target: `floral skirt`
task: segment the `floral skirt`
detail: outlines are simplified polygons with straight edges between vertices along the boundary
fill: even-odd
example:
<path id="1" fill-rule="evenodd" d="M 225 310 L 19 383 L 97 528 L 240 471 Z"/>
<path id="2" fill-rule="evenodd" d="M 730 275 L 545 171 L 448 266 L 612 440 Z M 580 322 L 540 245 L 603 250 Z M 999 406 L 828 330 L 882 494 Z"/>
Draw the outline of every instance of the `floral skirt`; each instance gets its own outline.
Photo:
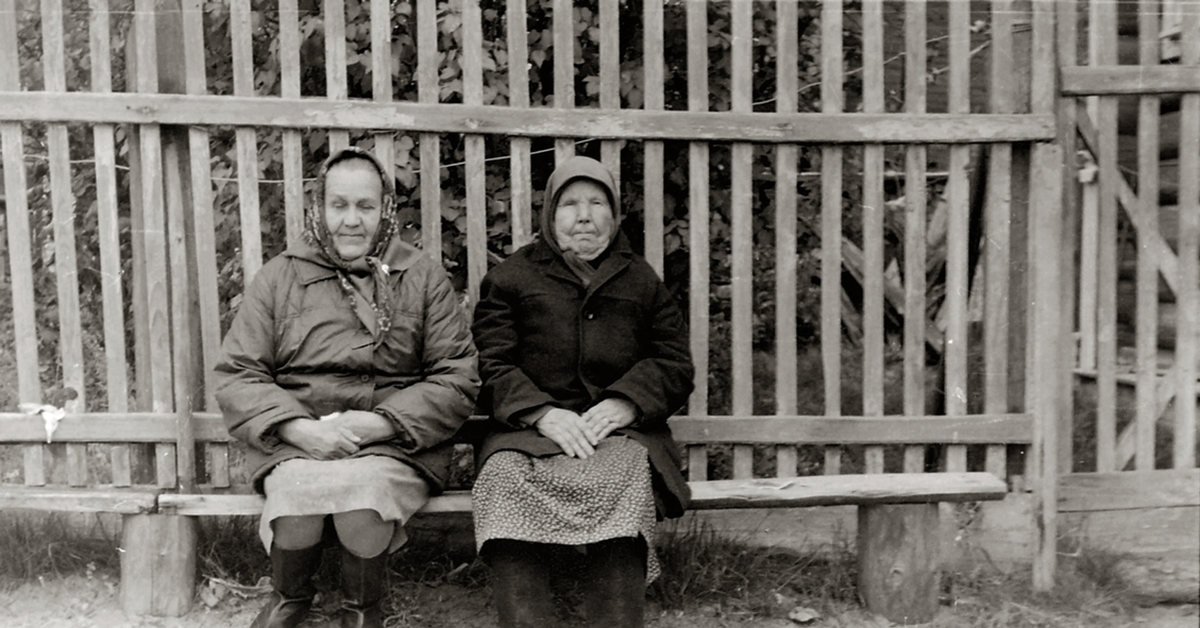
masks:
<path id="1" fill-rule="evenodd" d="M 647 543 L 647 583 L 658 577 L 660 568 L 655 551 L 656 515 L 647 450 L 637 442 L 625 437 L 612 437 L 601 441 L 594 455 L 585 460 L 563 455 L 534 457 L 515 451 L 499 451 L 489 457 L 476 479 L 472 494 L 477 549 L 492 539 L 508 539 L 531 542 L 580 546 L 614 538 L 642 536 Z"/>
<path id="2" fill-rule="evenodd" d="M 404 525 L 429 500 L 429 486 L 413 468 L 398 460 L 385 456 L 367 456 L 334 460 L 289 459 L 279 464 L 264 479 L 266 499 L 259 526 L 260 538 L 269 553 L 273 537 L 272 520 L 286 516 L 326 515 L 357 510 L 374 510 L 385 520 L 397 523 L 388 550 L 393 553 L 408 540 Z"/>

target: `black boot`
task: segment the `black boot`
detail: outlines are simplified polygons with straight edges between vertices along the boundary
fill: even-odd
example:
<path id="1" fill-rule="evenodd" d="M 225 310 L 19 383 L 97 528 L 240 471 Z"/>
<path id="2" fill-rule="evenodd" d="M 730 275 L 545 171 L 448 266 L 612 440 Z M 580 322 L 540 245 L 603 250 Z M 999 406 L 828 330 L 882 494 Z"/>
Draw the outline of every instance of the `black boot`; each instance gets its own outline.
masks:
<path id="1" fill-rule="evenodd" d="M 491 582 L 494 600 L 497 608 L 500 628 L 547 628 L 556 624 L 550 583 L 549 553 L 543 544 L 505 539 L 494 539 L 487 542 L 487 555 L 492 571 Z"/>
<path id="2" fill-rule="evenodd" d="M 271 552 L 273 590 L 266 604 L 252 623 L 250 628 L 293 628 L 303 621 L 313 601 L 316 591 L 312 578 L 320 565 L 322 548 L 319 544 L 312 547 L 295 550 L 284 550 L 273 546 Z"/>
<path id="3" fill-rule="evenodd" d="M 646 545 L 641 538 L 617 538 L 587 545 L 587 569 L 585 579 L 584 610 L 589 626 L 597 628 L 642 628 L 644 624 L 645 585 L 646 571 Z"/>
<path id="4" fill-rule="evenodd" d="M 382 608 L 383 589 L 388 553 L 385 551 L 374 557 L 364 558 L 357 556 L 343 547 L 341 551 L 341 586 L 343 597 L 343 604 L 340 619 L 340 628 L 382 628 L 383 624 Z"/>

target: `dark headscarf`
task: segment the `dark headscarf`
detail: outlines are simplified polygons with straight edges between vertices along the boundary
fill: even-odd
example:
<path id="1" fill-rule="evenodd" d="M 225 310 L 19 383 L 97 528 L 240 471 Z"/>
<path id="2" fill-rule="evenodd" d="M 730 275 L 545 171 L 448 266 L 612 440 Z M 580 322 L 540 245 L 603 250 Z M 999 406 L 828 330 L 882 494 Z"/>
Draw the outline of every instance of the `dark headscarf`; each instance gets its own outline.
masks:
<path id="1" fill-rule="evenodd" d="M 375 343 L 379 344 L 391 325 L 392 296 L 388 266 L 380 260 L 397 232 L 393 179 L 374 155 L 360 148 L 350 147 L 332 153 L 325 161 L 318 172 L 316 193 L 306 209 L 303 236 L 306 242 L 316 249 L 321 259 L 334 268 L 340 284 L 352 300 L 364 299 L 376 315 Z M 336 164 L 359 159 L 370 164 L 378 174 L 382 185 L 381 211 L 380 220 L 367 254 L 355 260 L 346 260 L 337 252 L 325 216 L 325 196 L 328 173 Z M 355 288 L 357 283 L 362 286 L 368 282 L 356 281 L 373 277 L 373 296 Z"/>
<path id="2" fill-rule="evenodd" d="M 560 163 L 548 179 L 541 214 L 541 236 L 548 246 L 565 261 L 567 265 L 587 287 L 595 273 L 595 268 L 586 261 L 581 259 L 573 251 L 564 251 L 557 241 L 554 221 L 559 197 L 568 184 L 576 180 L 583 179 L 589 180 L 601 186 L 607 194 L 613 216 L 613 232 L 605 249 L 597 257 L 601 259 L 616 240 L 622 217 L 619 195 L 613 174 L 600 162 L 591 158 L 576 155 Z"/>

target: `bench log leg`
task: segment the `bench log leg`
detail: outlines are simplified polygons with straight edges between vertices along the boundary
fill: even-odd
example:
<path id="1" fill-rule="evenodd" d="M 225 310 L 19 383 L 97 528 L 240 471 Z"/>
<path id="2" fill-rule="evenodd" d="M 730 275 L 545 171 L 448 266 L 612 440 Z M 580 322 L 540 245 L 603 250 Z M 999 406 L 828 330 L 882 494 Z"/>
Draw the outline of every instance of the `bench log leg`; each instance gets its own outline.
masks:
<path id="1" fill-rule="evenodd" d="M 128 515 L 124 519 L 120 557 L 120 592 L 122 607 L 127 614 L 172 617 L 181 616 L 190 610 L 195 592 L 197 533 L 195 517 L 174 515 L 147 514 L 143 515 Z"/>
<path id="2" fill-rule="evenodd" d="M 863 505 L 858 508 L 858 542 L 859 592 L 867 609 L 897 624 L 916 624 L 933 621 L 938 605 L 939 567 L 938 504 Z"/>

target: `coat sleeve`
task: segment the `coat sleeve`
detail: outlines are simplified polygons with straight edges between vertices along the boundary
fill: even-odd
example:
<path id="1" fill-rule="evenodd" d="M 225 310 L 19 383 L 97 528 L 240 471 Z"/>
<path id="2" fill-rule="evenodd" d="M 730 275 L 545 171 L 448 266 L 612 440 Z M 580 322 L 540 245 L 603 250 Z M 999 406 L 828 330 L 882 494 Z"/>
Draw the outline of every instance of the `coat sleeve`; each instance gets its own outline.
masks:
<path id="1" fill-rule="evenodd" d="M 300 402 L 288 392 L 275 384 L 277 324 L 275 312 L 275 296 L 284 266 L 276 264 L 263 267 L 245 294 L 223 343 L 221 360 L 215 367 L 216 397 L 223 414 L 227 428 L 232 436 L 268 454 L 279 448 L 282 442 L 274 433 L 274 428 L 280 423 L 297 418 L 312 418 Z"/>
<path id="2" fill-rule="evenodd" d="M 480 384 L 477 368 L 477 353 L 471 338 L 470 329 L 447 276 L 441 268 L 433 268 L 424 274 L 425 315 L 422 363 L 423 377 L 421 381 L 392 393 L 376 406 L 375 411 L 390 419 L 409 434 L 415 442 L 414 450 L 421 450 L 440 444 L 453 436 L 473 411 Z"/>
<path id="3" fill-rule="evenodd" d="M 528 418 L 529 413 L 545 406 L 557 405 L 554 398 L 540 389 L 518 366 L 517 304 L 521 295 L 507 287 L 490 273 L 482 281 L 472 329 L 479 352 L 480 373 L 484 382 L 483 397 L 485 408 L 496 419 L 516 429 L 528 427 L 522 418 Z"/>
<path id="4" fill-rule="evenodd" d="M 656 279 L 656 285 L 649 310 L 650 322 L 648 337 L 648 351 L 645 357 L 634 364 L 627 372 L 604 391 L 601 396 L 621 396 L 633 401 L 642 412 L 635 427 L 650 428 L 665 425 L 669 416 L 684 405 L 694 386 L 693 379 L 694 367 L 691 359 L 688 332 L 682 313 L 664 284 Z"/>

